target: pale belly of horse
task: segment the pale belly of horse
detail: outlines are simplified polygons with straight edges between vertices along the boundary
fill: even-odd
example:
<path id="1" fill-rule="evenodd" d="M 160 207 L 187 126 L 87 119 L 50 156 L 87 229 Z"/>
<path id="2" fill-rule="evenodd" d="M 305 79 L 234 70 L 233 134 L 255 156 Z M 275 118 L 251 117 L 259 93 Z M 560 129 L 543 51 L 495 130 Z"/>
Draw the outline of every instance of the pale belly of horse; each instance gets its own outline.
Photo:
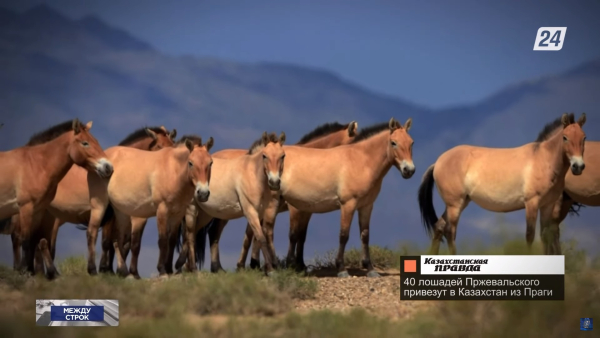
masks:
<path id="1" fill-rule="evenodd" d="M 302 211 L 314 213 L 325 213 L 337 210 L 340 208 L 339 199 L 337 195 L 333 194 L 323 194 L 315 193 L 300 195 L 290 191 L 291 192 L 286 193 L 284 197 L 287 202 L 296 208 Z"/>
<path id="2" fill-rule="evenodd" d="M 212 192 L 208 202 L 200 203 L 202 209 L 207 213 L 213 217 L 225 220 L 234 219 L 240 218 L 244 216 L 242 208 L 239 202 L 227 201 L 219 199 L 218 196 L 213 196 Z"/>
<path id="3" fill-rule="evenodd" d="M 148 201 L 130 199 L 126 200 L 120 200 L 116 201 L 111 199 L 111 205 L 116 208 L 121 212 L 129 216 L 135 217 L 146 218 L 150 218 L 156 216 L 157 206 L 154 202 Z"/>
<path id="4" fill-rule="evenodd" d="M 510 212 L 522 209 L 524 208 L 524 202 L 522 194 L 519 189 L 502 189 L 498 191 L 493 191 L 490 189 L 486 189 L 482 187 L 474 190 L 469 196 L 472 201 L 481 207 L 487 210 L 497 212 Z"/>

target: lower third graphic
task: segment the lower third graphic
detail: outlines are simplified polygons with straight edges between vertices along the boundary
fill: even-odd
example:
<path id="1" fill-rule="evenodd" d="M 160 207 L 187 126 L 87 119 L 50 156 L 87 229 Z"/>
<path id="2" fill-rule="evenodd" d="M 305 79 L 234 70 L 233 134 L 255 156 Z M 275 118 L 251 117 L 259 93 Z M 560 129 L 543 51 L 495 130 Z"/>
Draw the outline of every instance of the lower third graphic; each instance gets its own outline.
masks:
<path id="1" fill-rule="evenodd" d="M 49 300 L 44 299 L 40 300 L 36 300 L 36 326 L 119 326 L 119 305 L 118 300 L 79 300 L 75 299 L 65 300 Z"/>

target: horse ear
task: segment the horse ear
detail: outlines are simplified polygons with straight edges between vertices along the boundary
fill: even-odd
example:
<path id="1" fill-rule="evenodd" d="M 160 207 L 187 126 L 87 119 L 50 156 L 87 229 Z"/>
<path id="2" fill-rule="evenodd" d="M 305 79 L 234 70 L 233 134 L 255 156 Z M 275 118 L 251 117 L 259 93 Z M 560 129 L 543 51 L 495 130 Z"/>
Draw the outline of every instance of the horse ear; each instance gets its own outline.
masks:
<path id="1" fill-rule="evenodd" d="M 172 141 L 173 140 L 175 139 L 177 134 L 177 130 L 175 129 L 173 129 L 169 135 L 169 137 Z"/>
<path id="2" fill-rule="evenodd" d="M 404 126 L 404 130 L 405 129 L 407 133 L 411 127 L 412 123 L 412 118 L 408 118 L 408 119 L 405 124 Z"/>
<path id="3" fill-rule="evenodd" d="M 586 121 L 586 115 L 584 111 L 580 117 L 577 122 L 581 128 L 585 123 Z"/>
<path id="4" fill-rule="evenodd" d="M 145 128 L 145 130 L 146 134 L 154 140 L 157 140 L 157 136 L 155 132 L 148 128 Z"/>
<path id="5" fill-rule="evenodd" d="M 78 119 L 76 118 L 75 118 L 72 123 L 72 128 L 74 132 L 75 135 L 79 134 L 81 130 L 80 129 L 80 123 Z"/>
<path id="6" fill-rule="evenodd" d="M 89 121 L 86 125 L 86 130 L 87 130 L 89 131 L 92 127 L 93 121 Z"/>
<path id="7" fill-rule="evenodd" d="M 166 133 L 168 133 L 168 131 L 164 125 L 161 125 L 160 128 L 161 129 Z"/>
<path id="8" fill-rule="evenodd" d="M 389 122 L 389 129 L 393 131 L 395 128 L 396 130 L 397 125 L 395 119 L 392 117 Z"/>
<path id="9" fill-rule="evenodd" d="M 190 139 L 186 138 L 185 141 L 185 145 L 191 153 L 193 151 L 194 145 L 192 141 Z"/>
<path id="10" fill-rule="evenodd" d="M 564 113 L 561 119 L 561 120 L 563 127 L 567 127 L 570 123 L 569 119 L 569 115 L 568 113 Z"/>
<path id="11" fill-rule="evenodd" d="M 269 141 L 269 138 L 267 132 L 265 131 L 262 135 L 262 136 L 261 140 L 263 145 L 267 145 Z"/>
<path id="12" fill-rule="evenodd" d="M 279 137 L 279 141 L 278 141 L 282 146 L 285 143 L 286 137 L 285 133 L 283 132 L 282 132 Z"/>
<path id="13" fill-rule="evenodd" d="M 212 136 L 210 136 L 206 144 L 205 145 L 205 146 L 207 150 L 207 151 L 211 151 L 210 150 L 214 144 L 214 140 Z"/>
<path id="14" fill-rule="evenodd" d="M 355 121 L 351 121 L 349 125 L 348 132 L 349 137 L 353 137 L 356 136 L 358 127 L 358 123 Z"/>

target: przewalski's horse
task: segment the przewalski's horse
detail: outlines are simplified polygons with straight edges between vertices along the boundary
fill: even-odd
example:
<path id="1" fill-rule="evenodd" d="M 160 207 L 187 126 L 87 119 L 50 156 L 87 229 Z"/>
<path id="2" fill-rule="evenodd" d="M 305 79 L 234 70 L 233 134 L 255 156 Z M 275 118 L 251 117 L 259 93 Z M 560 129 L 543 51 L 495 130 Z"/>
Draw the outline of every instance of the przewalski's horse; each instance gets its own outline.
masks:
<path id="1" fill-rule="evenodd" d="M 393 118 L 389 122 L 375 125 L 361 130 L 350 144 L 326 149 L 319 149 L 294 146 L 285 147 L 285 169 L 281 177 L 281 195 L 288 205 L 306 213 L 325 213 L 337 210 L 341 210 L 341 221 L 340 244 L 336 261 L 339 277 L 349 277 L 344 262 L 344 253 L 354 212 L 358 209 L 360 230 L 363 252 L 363 265 L 368 271 L 367 275 L 371 277 L 380 276 L 372 267 L 368 246 L 370 218 L 374 203 L 380 191 L 383 179 L 392 166 L 396 167 L 406 179 L 413 176 L 415 169 L 412 159 L 413 140 L 408 133 L 413 121 L 409 118 L 404 126 Z M 264 227 L 274 225 L 274 219 L 267 219 L 267 216 L 275 217 L 275 213 L 265 212 Z M 261 247 L 264 251 L 265 243 L 261 240 Z M 269 249 L 270 256 L 276 254 Z"/>
<path id="2" fill-rule="evenodd" d="M 546 125 L 535 141 L 515 148 L 492 148 L 463 145 L 452 148 L 441 155 L 434 164 L 429 167 L 423 177 L 418 196 L 423 224 L 432 238 L 431 253 L 438 254 L 442 236 L 446 237 L 451 255 L 456 253 L 455 242 L 456 230 L 461 213 L 471 201 L 487 210 L 497 212 L 509 212 L 526 209 L 526 241 L 530 249 L 535 236 L 535 230 L 538 212 L 540 212 L 541 224 L 547 224 L 551 219 L 557 201 L 562 194 L 565 182 L 565 176 L 570 167 L 573 174 L 580 175 L 585 167 L 582 155 L 585 137 L 582 127 L 586 120 L 584 112 L 575 124 L 574 114 L 567 114 Z M 447 208 L 441 218 L 437 218 L 432 201 L 434 183 Z"/>
<path id="3" fill-rule="evenodd" d="M 50 256 L 54 261 L 58 229 L 66 222 L 76 224 L 77 229 L 86 230 L 89 222 L 90 212 L 89 194 L 86 170 L 76 166 L 72 166 L 63 179 L 59 182 L 55 196 L 42 218 L 39 235 L 48 241 L 50 248 Z M 153 151 L 167 147 L 173 146 L 176 135 L 176 129 L 170 132 L 163 126 L 158 127 L 146 127 L 138 129 L 127 136 L 119 145 L 145 150 Z M 20 260 L 18 232 L 14 231 L 12 235 L 15 264 Z M 36 271 L 43 271 L 41 251 L 37 250 L 35 258 L 36 262 Z M 102 223 L 114 221 L 113 214 L 107 212 Z M 13 217 L 13 223 L 18 229 L 18 217 Z M 103 241 L 109 234 L 106 228 L 103 232 Z M 109 239 L 102 245 L 113 245 Z"/>
<path id="4" fill-rule="evenodd" d="M 541 236 L 546 254 L 561 254 L 559 225 L 566 217 L 568 213 L 577 214 L 579 209 L 583 206 L 600 206 L 600 142 L 594 141 L 585 141 L 585 151 L 583 157 L 586 168 L 580 175 L 576 175 L 571 172 L 567 172 L 565 179 L 565 183 L 564 192 L 555 206 L 554 212 L 552 216 L 552 221 L 547 224 L 542 224 L 541 232 Z"/>
<path id="5" fill-rule="evenodd" d="M 214 166 L 215 170 L 212 179 L 210 200 L 197 205 L 191 204 L 185 217 L 184 245 L 176 265 L 177 271 L 188 260 L 188 267 L 191 271 L 195 271 L 195 237 L 197 232 L 214 218 L 225 220 L 237 219 L 245 216 L 255 235 L 262 245 L 263 254 L 265 258 L 265 274 L 270 275 L 273 269 L 272 264 L 272 257 L 267 249 L 266 240 L 261 225 L 265 209 L 273 198 L 272 192 L 280 189 L 280 178 L 283 171 L 285 153 L 283 146 L 285 139 L 285 132 L 278 137 L 273 133 L 269 135 L 265 132 L 260 139 L 253 144 L 244 156 L 239 156 L 227 159 L 214 158 Z M 211 252 L 212 257 L 218 256 L 218 252 Z"/>
<path id="6" fill-rule="evenodd" d="M 357 134 L 358 126 L 357 121 L 352 121 L 346 125 L 335 122 L 321 125 L 302 137 L 295 145 L 311 148 L 329 148 L 350 143 Z M 195 251 L 198 267 L 203 266 L 206 240 L 206 233 L 208 233 L 211 253 L 215 253 L 211 263 L 211 272 L 223 271 L 219 258 L 219 249 L 218 244 L 223 230 L 228 220 L 213 219 L 208 225 L 200 230 L 196 238 L 196 247 Z M 270 202 L 278 205 L 272 205 L 266 209 L 276 208 L 278 214 L 290 210 L 290 240 L 289 251 L 293 257 L 297 245 L 292 243 L 292 238 L 300 237 L 305 239 L 308 222 L 299 225 L 298 219 L 307 219 L 302 212 L 288 205 L 285 201 L 279 198 L 279 192 L 272 192 L 274 199 Z M 241 253 L 237 266 L 238 270 L 244 268 L 249 248 L 254 238 L 252 229 L 248 223 L 247 225 Z M 238 149 L 226 149 L 213 154 L 213 158 L 233 158 L 246 154 L 248 150 Z M 252 248 L 251 268 L 260 268 L 259 258 L 260 254 L 260 245 L 255 239 Z M 273 232 L 265 233 L 268 244 L 275 253 L 273 242 Z M 277 267 L 277 257 L 273 256 L 273 266 Z M 262 228 L 268 231 L 275 225 Z M 255 152 L 260 147 L 254 147 Z"/>
<path id="7" fill-rule="evenodd" d="M 212 136 L 204 146 L 199 136 L 186 136 L 174 146 L 151 152 L 127 147 L 114 147 L 107 150 L 107 156 L 115 165 L 116 169 L 109 181 L 90 180 L 91 214 L 88 230 L 88 272 L 95 272 L 95 247 L 98 228 L 108 205 L 112 206 L 115 216 L 114 228 L 118 241 L 113 244 L 118 244 L 118 249 L 115 253 L 117 260 L 117 272 L 122 276 L 126 276 L 128 272 L 123 256 L 125 239 L 131 233 L 132 250 L 131 273 L 138 278 L 137 267 L 142 232 L 148 218 L 156 216 L 160 251 L 157 267 L 160 276 L 166 275 L 165 264 L 168 246 L 168 237 L 170 229 L 174 230 L 184 216 L 187 208 L 191 201 L 203 202 L 208 200 L 212 161 L 209 151 L 214 142 Z"/>
<path id="8" fill-rule="evenodd" d="M 23 250 L 23 259 L 20 267 L 34 274 L 34 253 L 39 242 L 41 250 L 47 254 L 47 241 L 38 235 L 41 220 L 46 209 L 54 198 L 57 190 L 57 186 L 74 164 L 85 168 L 91 175 L 105 179 L 111 176 L 113 172 L 113 166 L 97 141 L 89 131 L 93 125 L 91 121 L 84 126 L 77 118 L 54 126 L 33 136 L 25 146 L 6 152 L 0 153 L 0 163 L 2 163 L 0 180 L 0 228 L 10 228 L 12 215 L 18 214 L 18 230 L 14 238 L 21 242 Z M 48 278 L 53 278 L 56 272 L 55 266 L 49 265 L 47 274 Z M 9 234 L 13 233 L 12 229 L 7 229 L 1 233 Z"/>

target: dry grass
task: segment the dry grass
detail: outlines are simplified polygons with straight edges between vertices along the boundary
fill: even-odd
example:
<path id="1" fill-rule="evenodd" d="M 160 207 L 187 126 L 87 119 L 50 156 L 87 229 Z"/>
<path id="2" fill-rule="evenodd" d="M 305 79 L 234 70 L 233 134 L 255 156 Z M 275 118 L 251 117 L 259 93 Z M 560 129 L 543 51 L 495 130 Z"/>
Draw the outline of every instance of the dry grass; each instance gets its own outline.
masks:
<path id="1" fill-rule="evenodd" d="M 63 277 L 53 282 L 38 278 L 28 280 L 16 274 L 7 267 L 0 267 L 0 337 L 24 337 L 43 332 L 44 336 L 79 337 L 92 337 L 108 334 L 124 337 L 164 337 L 176 335 L 199 335 L 215 337 L 488 337 L 575 337 L 586 332 L 579 331 L 579 319 L 600 313 L 600 260 L 590 258 L 571 241 L 562 245 L 566 258 L 565 301 L 457 301 L 435 302 L 405 319 L 392 320 L 374 315 L 366 310 L 358 309 L 342 312 L 338 311 L 305 309 L 300 313 L 293 309 L 298 302 L 315 302 L 314 296 L 321 293 L 318 278 L 305 278 L 288 271 L 281 271 L 273 278 L 266 278 L 257 272 L 185 275 L 173 277 L 167 280 L 125 280 L 109 276 L 88 277 L 85 271 L 85 262 L 80 258 L 73 258 L 63 261 L 59 267 Z M 33 316 L 33 306 L 35 298 L 106 298 L 119 299 L 121 320 L 119 328 L 35 328 Z M 523 239 L 518 238 L 487 249 L 477 244 L 462 248 L 459 252 L 465 254 L 524 254 L 526 249 Z M 394 267 L 400 255 L 424 254 L 423 248 L 403 246 L 397 250 L 373 247 L 373 262 L 380 267 Z M 351 268 L 360 266 L 360 250 L 349 250 L 347 261 Z M 323 269 L 332 266 L 326 255 L 314 264 Z M 357 277 L 355 284 L 359 287 L 362 283 Z M 327 283 L 336 283 L 332 278 Z"/>

